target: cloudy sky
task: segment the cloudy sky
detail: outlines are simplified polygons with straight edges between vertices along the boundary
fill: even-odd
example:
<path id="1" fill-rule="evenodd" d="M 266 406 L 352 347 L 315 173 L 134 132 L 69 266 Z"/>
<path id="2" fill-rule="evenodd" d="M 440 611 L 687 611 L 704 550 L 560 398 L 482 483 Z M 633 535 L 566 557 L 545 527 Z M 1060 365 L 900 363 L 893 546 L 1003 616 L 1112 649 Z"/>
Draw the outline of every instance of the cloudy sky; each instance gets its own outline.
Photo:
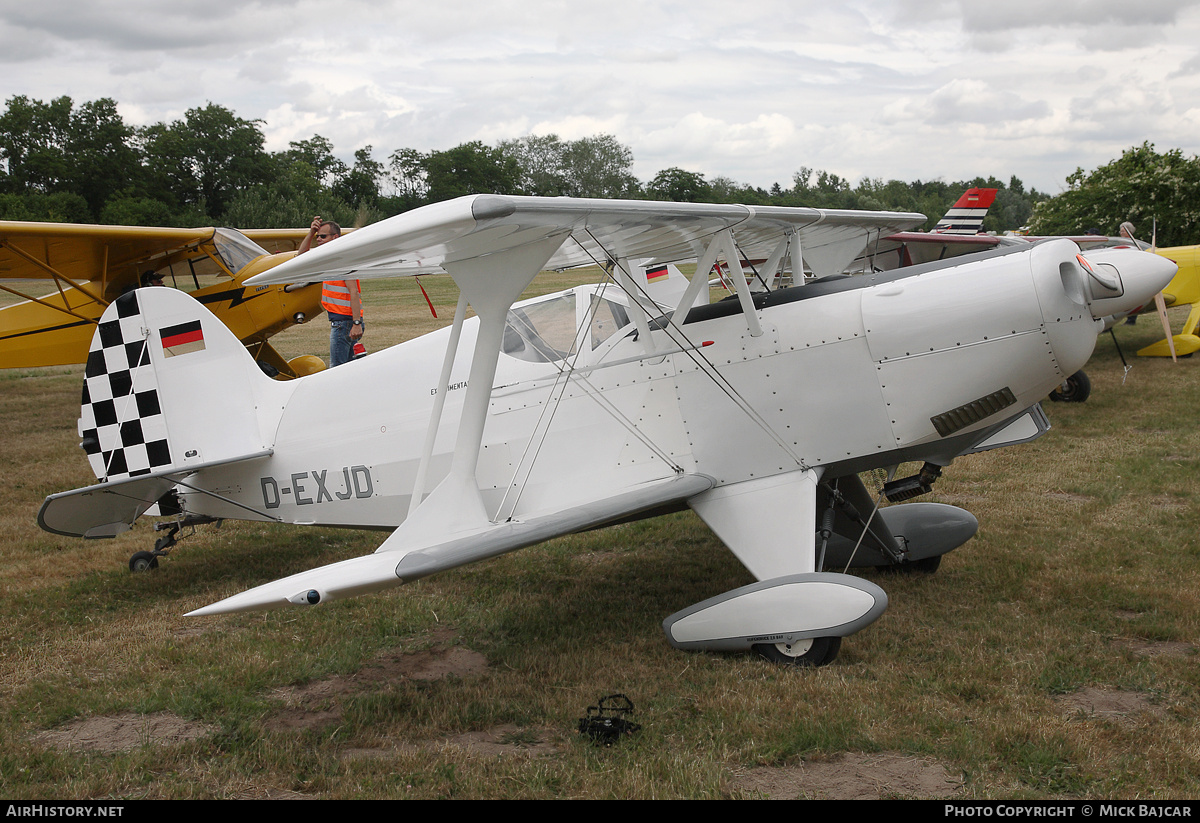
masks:
<path id="1" fill-rule="evenodd" d="M 119 0 L 84 4 L 76 0 L 6 3 L 0 14 L 0 92 L 47 100 L 66 94 L 78 103 L 103 97 L 115 98 L 127 122 L 140 125 L 179 119 L 187 109 L 214 101 L 246 119 L 261 119 L 269 151 L 321 133 L 345 160 L 368 143 L 381 161 L 396 148 L 445 149 L 463 142 L 555 133 L 566 140 L 608 132 L 633 149 L 636 175 L 644 181 L 669 165 L 767 188 L 776 181 L 787 187 L 800 166 L 829 170 L 856 182 L 864 176 L 920 180 L 1018 175 L 1027 185 L 1056 194 L 1075 167 L 1093 169 L 1143 141 L 1200 154 L 1200 0 L 999 0 L 822 0 L 661 1 L 481 0 L 249 0 L 235 7 L 198 0 Z"/>

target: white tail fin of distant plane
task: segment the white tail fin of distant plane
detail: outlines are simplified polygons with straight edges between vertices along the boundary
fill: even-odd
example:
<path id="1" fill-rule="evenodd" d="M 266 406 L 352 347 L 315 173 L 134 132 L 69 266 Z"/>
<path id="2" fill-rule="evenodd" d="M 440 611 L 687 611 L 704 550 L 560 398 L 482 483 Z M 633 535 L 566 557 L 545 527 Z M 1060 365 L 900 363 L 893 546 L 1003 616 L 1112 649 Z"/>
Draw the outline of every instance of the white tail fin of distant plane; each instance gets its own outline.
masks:
<path id="1" fill-rule="evenodd" d="M 982 232 L 984 219 L 998 192 L 997 188 L 969 188 L 959 199 L 933 229 L 935 233 L 973 235 Z"/>

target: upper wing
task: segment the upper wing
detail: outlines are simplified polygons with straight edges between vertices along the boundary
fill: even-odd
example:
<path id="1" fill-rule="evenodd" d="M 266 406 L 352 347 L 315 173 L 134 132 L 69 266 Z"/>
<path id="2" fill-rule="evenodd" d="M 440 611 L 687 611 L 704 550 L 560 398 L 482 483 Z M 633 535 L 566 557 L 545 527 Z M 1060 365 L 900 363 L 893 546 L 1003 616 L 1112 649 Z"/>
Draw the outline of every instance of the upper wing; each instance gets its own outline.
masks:
<path id="1" fill-rule="evenodd" d="M 153 258 L 211 239 L 215 231 L 212 227 L 187 229 L 0 221 L 0 278 L 31 279 L 50 279 L 57 274 L 74 281 L 111 280 L 120 275 L 136 282 L 137 269 Z"/>
<path id="2" fill-rule="evenodd" d="M 925 219 L 921 214 L 712 204 L 475 195 L 429 206 L 370 225 L 250 280 L 250 284 L 300 282 L 338 275 L 360 279 L 443 271 L 445 264 L 486 257 L 569 235 L 546 262 L 545 268 L 558 269 L 606 262 L 612 258 L 646 259 L 662 262 L 696 259 L 709 239 L 728 229 L 735 230 L 740 251 L 746 258 L 765 257 L 775 249 L 782 235 L 793 235 L 803 248 L 804 259 L 817 275 L 835 273 L 857 255 L 871 239 L 920 225 Z M 507 276 L 498 266 L 495 277 Z"/>

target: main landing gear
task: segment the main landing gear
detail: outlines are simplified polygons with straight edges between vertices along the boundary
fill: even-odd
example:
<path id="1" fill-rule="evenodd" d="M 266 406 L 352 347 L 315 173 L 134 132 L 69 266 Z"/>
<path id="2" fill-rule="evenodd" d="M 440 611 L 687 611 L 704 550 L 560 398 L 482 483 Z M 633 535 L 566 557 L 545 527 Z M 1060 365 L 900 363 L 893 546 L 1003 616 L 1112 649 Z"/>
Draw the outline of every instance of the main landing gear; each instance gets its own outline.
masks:
<path id="1" fill-rule="evenodd" d="M 158 569 L 158 558 L 167 556 L 182 537 L 189 537 L 195 533 L 195 526 L 215 522 L 220 523 L 220 519 L 207 516 L 190 515 L 174 521 L 155 523 L 155 531 L 166 531 L 166 534 L 156 540 L 152 551 L 139 551 L 132 555 L 129 561 L 130 572 L 144 572 Z M 186 534 L 179 536 L 183 528 L 191 529 Z"/>
<path id="2" fill-rule="evenodd" d="M 755 652 L 767 660 L 777 664 L 805 667 L 820 667 L 833 662 L 840 649 L 842 637 L 822 637 L 799 640 L 792 643 L 758 644 L 752 647 Z"/>

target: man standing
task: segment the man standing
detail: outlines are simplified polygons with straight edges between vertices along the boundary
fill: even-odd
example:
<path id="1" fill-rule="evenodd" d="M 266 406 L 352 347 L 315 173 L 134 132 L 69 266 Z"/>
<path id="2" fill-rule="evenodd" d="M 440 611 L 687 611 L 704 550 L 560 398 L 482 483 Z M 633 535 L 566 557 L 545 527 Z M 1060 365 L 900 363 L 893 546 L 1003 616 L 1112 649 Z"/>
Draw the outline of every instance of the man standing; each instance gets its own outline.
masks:
<path id="1" fill-rule="evenodd" d="M 362 316 L 360 283 L 356 280 L 348 281 L 340 280 L 323 282 L 321 303 L 331 323 L 330 346 L 330 368 L 351 361 L 354 347 L 366 331 Z M 340 225 L 332 221 L 326 221 L 319 215 L 314 217 L 308 233 L 296 253 L 303 254 L 310 249 L 315 238 L 316 245 L 320 246 L 339 237 L 341 233 Z"/>

